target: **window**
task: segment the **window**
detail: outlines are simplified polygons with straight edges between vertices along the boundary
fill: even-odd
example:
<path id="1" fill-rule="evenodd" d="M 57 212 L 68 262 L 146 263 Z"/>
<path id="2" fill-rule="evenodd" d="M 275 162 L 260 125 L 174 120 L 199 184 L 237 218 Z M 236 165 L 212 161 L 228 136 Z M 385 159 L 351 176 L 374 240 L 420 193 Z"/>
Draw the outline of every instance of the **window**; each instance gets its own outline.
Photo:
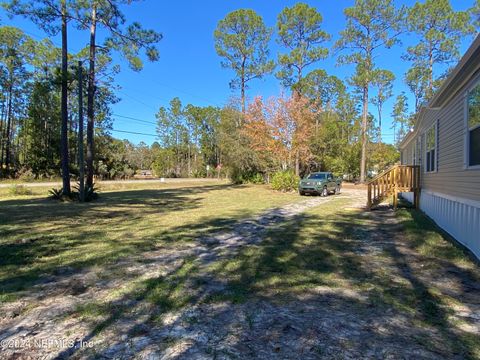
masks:
<path id="1" fill-rule="evenodd" d="M 426 160 L 425 169 L 426 172 L 434 172 L 436 169 L 436 127 L 432 126 L 426 133 L 425 142 L 425 162 Z"/>
<path id="2" fill-rule="evenodd" d="M 467 100 L 467 109 L 468 107 L 467 115 L 468 119 L 467 124 L 468 128 L 467 139 L 467 152 L 468 160 L 467 162 L 468 166 L 476 166 L 480 165 L 480 82 L 468 93 Z"/>
<path id="3" fill-rule="evenodd" d="M 313 173 L 308 176 L 308 179 L 323 180 L 326 178 L 326 174 L 324 173 Z"/>

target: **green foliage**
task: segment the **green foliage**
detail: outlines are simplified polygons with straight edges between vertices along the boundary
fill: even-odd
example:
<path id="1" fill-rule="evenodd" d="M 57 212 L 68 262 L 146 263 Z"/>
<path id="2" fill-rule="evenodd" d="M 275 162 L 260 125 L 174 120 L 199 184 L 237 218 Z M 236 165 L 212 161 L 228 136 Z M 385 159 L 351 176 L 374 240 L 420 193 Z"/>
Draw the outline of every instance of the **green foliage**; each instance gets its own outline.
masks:
<path id="1" fill-rule="evenodd" d="M 34 180 L 35 178 L 35 176 L 31 169 L 30 169 L 26 167 L 22 167 L 16 174 L 17 179 L 24 182 L 30 182 Z"/>
<path id="2" fill-rule="evenodd" d="M 233 168 L 229 175 L 230 179 L 233 184 L 265 184 L 265 180 L 264 176 L 260 173 L 256 172 L 243 172 L 239 169 L 235 168 Z"/>
<path id="3" fill-rule="evenodd" d="M 329 108 L 330 109 L 334 107 L 341 96 L 345 94 L 346 88 L 342 81 L 338 77 L 329 75 L 325 70 L 319 69 L 310 72 L 296 84 L 292 87 L 303 95 L 306 96 L 323 109 Z"/>
<path id="4" fill-rule="evenodd" d="M 243 182 L 242 174 L 250 174 L 260 172 L 266 172 L 267 169 L 260 162 L 257 156 L 257 152 L 250 147 L 248 140 L 244 135 L 242 131 L 244 119 L 242 113 L 230 106 L 223 109 L 220 113 L 220 117 L 218 125 L 218 142 L 221 154 L 222 164 L 224 165 L 230 179 L 234 182 Z"/>
<path id="5" fill-rule="evenodd" d="M 177 177 L 176 168 L 176 158 L 174 149 L 170 148 L 164 148 L 166 149 L 161 149 L 156 152 L 156 158 L 153 164 L 153 168 L 154 172 L 157 177 Z"/>
<path id="6" fill-rule="evenodd" d="M 409 89 L 415 97 L 415 111 L 419 110 L 420 106 L 427 96 L 428 78 L 428 72 L 424 66 L 420 66 L 416 65 L 418 66 L 413 66 L 406 72 L 404 80 Z"/>
<path id="7" fill-rule="evenodd" d="M 159 57 L 159 53 L 156 44 L 162 39 L 162 35 L 152 30 L 144 30 L 139 23 L 135 22 L 128 26 L 123 32 L 119 32 L 114 26 L 119 23 L 116 17 L 115 17 L 104 23 L 110 24 L 106 28 L 111 30 L 111 35 L 107 40 L 105 46 L 109 49 L 118 51 L 128 62 L 132 70 L 139 71 L 143 69 L 143 62 L 140 56 L 140 50 L 143 49 L 145 54 L 149 61 L 158 61 Z M 105 1 L 104 3 L 115 7 L 118 12 L 118 7 L 111 1 Z M 117 16 L 124 19 L 123 15 Z M 107 10 L 105 13 L 109 13 Z"/>
<path id="8" fill-rule="evenodd" d="M 369 128 L 368 110 L 369 98 L 369 90 L 379 73 L 375 63 L 375 59 L 381 50 L 390 48 L 399 42 L 398 37 L 403 29 L 405 8 L 404 7 L 397 9 L 394 5 L 393 0 L 356 0 L 355 5 L 344 10 L 347 20 L 346 28 L 340 32 L 340 39 L 335 43 L 335 48 L 344 52 L 339 58 L 339 64 L 356 64 L 356 71 L 351 79 L 351 83 L 361 95 L 363 106 L 361 135 L 362 149 L 360 164 L 360 182 L 364 182 L 366 174 L 368 132 Z"/>
<path id="9" fill-rule="evenodd" d="M 393 96 L 393 83 L 395 79 L 395 75 L 391 71 L 387 70 L 383 70 L 379 69 L 374 72 L 373 81 L 372 85 L 377 88 L 377 92 L 375 96 L 371 100 L 372 104 L 377 107 L 378 113 L 379 128 L 381 133 L 382 118 L 383 106 L 386 101 Z"/>
<path id="10" fill-rule="evenodd" d="M 151 169 L 154 158 L 154 151 L 144 143 L 134 145 L 128 141 L 115 139 L 109 136 L 97 135 L 96 140 L 96 149 L 97 155 L 95 163 L 95 171 L 100 179 L 129 179 L 134 175 L 137 170 L 144 169 Z"/>
<path id="11" fill-rule="evenodd" d="M 398 95 L 395 102 L 392 114 L 393 119 L 393 123 L 392 127 L 394 131 L 394 140 L 396 143 L 402 140 L 408 130 L 413 124 L 410 124 L 411 117 L 408 114 L 408 101 L 406 96 L 402 91 L 402 94 Z"/>
<path id="12" fill-rule="evenodd" d="M 179 98 L 171 99 L 169 108 L 161 107 L 157 115 L 157 131 L 159 142 L 159 149 L 155 155 L 154 168 L 157 175 L 167 177 L 189 177 L 195 174 L 203 174 L 210 176 L 219 163 L 220 159 L 218 140 L 218 128 L 220 113 L 219 109 L 211 106 L 201 107 L 191 105 L 183 106 Z"/>
<path id="13" fill-rule="evenodd" d="M 69 8 L 77 27 L 83 30 L 89 30 L 92 23 L 97 27 L 101 27 L 106 30 L 107 35 L 101 48 L 103 53 L 115 51 L 127 60 L 128 64 L 132 70 L 139 71 L 143 69 L 143 65 L 142 54 L 150 61 L 157 61 L 159 58 L 159 52 L 156 46 L 163 38 L 162 34 L 152 30 L 144 29 L 140 23 L 134 22 L 127 24 L 127 19 L 123 11 L 123 6 L 132 4 L 132 1 L 121 1 L 97 0 L 93 1 L 81 0 L 76 0 L 70 4 Z M 95 57 L 94 61 L 98 61 Z"/>
<path id="14" fill-rule="evenodd" d="M 404 58 L 413 62 L 413 66 L 417 69 L 417 74 L 416 79 L 419 79 L 418 74 L 423 73 L 426 77 L 426 87 L 421 89 L 421 94 L 428 100 L 433 96 L 434 92 L 438 86 L 434 72 L 434 66 L 440 64 L 448 64 L 459 58 L 459 47 L 463 36 L 474 33 L 475 30 L 470 21 L 470 15 L 468 11 L 454 11 L 449 0 L 427 0 L 423 2 L 416 2 L 408 13 L 407 22 L 408 30 L 416 34 L 419 40 L 416 45 L 408 47 Z M 417 85 L 422 83 L 417 81 Z"/>
<path id="15" fill-rule="evenodd" d="M 3 165 L 5 165 L 5 172 L 8 177 L 14 173 L 16 152 L 14 146 L 17 127 L 24 122 L 27 101 L 25 101 L 28 97 L 30 93 L 30 74 L 27 69 L 29 60 L 33 51 L 34 45 L 34 41 L 24 34 L 20 29 L 9 26 L 0 27 L 0 102 L 2 109 L 2 115 L 0 121 L 0 139 L 1 155 L 0 162 L 3 173 Z"/>
<path id="16" fill-rule="evenodd" d="M 268 44 L 271 38 L 272 30 L 266 27 L 262 19 L 255 11 L 248 9 L 240 9 L 230 13 L 222 20 L 218 24 L 214 32 L 215 44 L 215 49 L 218 55 L 225 59 L 221 63 L 222 67 L 232 69 L 235 73 L 235 77 L 229 85 L 233 88 L 241 87 L 242 109 L 245 110 L 245 89 L 248 82 L 254 79 L 261 79 L 264 75 L 273 71 L 275 65 L 273 61 L 268 59 L 269 55 Z"/>
<path id="17" fill-rule="evenodd" d="M 340 56 L 339 61 L 342 64 L 354 64 L 361 65 L 360 72 L 363 82 L 370 82 L 372 73 L 374 70 L 374 53 L 382 48 L 390 48 L 398 42 L 398 38 L 404 22 L 403 19 L 404 8 L 396 9 L 392 0 L 356 0 L 354 6 L 345 9 L 344 12 L 347 18 L 347 24 L 345 29 L 340 32 L 340 39 L 335 43 L 335 48 L 339 50 L 347 51 L 347 54 Z"/>
<path id="18" fill-rule="evenodd" d="M 28 119 L 22 129 L 22 134 L 26 134 L 29 147 L 29 151 L 28 155 L 25 159 L 24 165 L 30 168 L 36 177 L 48 177 L 53 174 L 60 160 L 59 154 L 60 138 L 58 135 L 60 132 L 60 99 L 58 95 L 58 88 L 49 81 L 43 79 L 39 79 L 33 84 L 33 88 L 28 107 Z"/>
<path id="19" fill-rule="evenodd" d="M 271 185 L 272 189 L 285 192 L 294 191 L 298 188 L 298 184 L 300 179 L 291 169 L 286 171 L 280 171 L 273 174 L 271 181 Z"/>
<path id="20" fill-rule="evenodd" d="M 380 143 L 371 143 L 370 146 L 369 169 L 374 170 L 379 173 L 385 170 L 399 162 L 400 158 L 400 153 L 395 145 Z"/>
<path id="21" fill-rule="evenodd" d="M 91 186 L 86 186 L 85 189 L 84 199 L 87 203 L 88 202 L 98 199 L 99 195 L 99 191 L 95 184 L 95 183 Z M 79 198 L 79 196 L 78 189 L 77 192 L 75 194 L 76 197 Z"/>
<path id="22" fill-rule="evenodd" d="M 53 188 L 49 190 L 50 198 L 54 200 L 62 200 L 63 198 L 63 189 L 62 189 Z"/>
<path id="23" fill-rule="evenodd" d="M 76 184 L 70 194 L 65 194 L 62 187 L 62 189 L 53 188 L 49 190 L 50 199 L 60 201 L 66 202 L 75 201 L 80 201 L 79 184 Z M 95 184 L 91 186 L 85 186 L 84 191 L 84 201 L 89 202 L 98 199 L 99 195 L 99 191 Z"/>
<path id="24" fill-rule="evenodd" d="M 477 35 L 480 29 L 480 0 L 476 0 L 473 7 L 470 10 L 469 8 L 470 16 L 471 14 L 473 24 L 476 28 Z"/>
<path id="25" fill-rule="evenodd" d="M 9 194 L 13 196 L 20 196 L 31 195 L 32 193 L 31 189 L 23 185 L 12 185 L 9 189 Z"/>
<path id="26" fill-rule="evenodd" d="M 284 86 L 290 87 L 298 83 L 302 78 L 302 72 L 304 68 L 328 56 L 328 49 L 319 45 L 330 39 L 330 35 L 321 29 L 323 19 L 321 15 L 315 8 L 303 3 L 296 3 L 292 8 L 287 7 L 279 14 L 277 19 L 278 43 L 287 49 L 290 52 L 283 54 L 279 54 L 278 61 L 281 69 L 276 75 L 282 82 Z"/>

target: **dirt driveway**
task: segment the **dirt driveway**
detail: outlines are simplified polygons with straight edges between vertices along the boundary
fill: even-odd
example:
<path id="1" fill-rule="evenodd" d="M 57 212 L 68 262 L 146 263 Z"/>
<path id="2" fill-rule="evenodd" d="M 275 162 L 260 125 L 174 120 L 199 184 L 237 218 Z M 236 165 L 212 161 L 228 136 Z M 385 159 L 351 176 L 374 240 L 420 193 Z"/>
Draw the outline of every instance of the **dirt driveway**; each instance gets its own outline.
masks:
<path id="1" fill-rule="evenodd" d="M 388 209 L 368 213 L 362 209 L 365 199 L 365 190 L 345 189 L 340 196 L 307 197 L 301 202 L 270 210 L 212 234 L 199 234 L 196 245 L 171 250 L 157 249 L 113 264 L 108 271 L 119 276 L 107 280 L 92 269 L 79 273 L 63 272 L 37 285 L 30 298 L 4 305 L 0 317 L 0 338 L 3 348 L 2 358 L 217 359 L 418 358 L 431 359 L 480 358 L 478 340 L 480 336 L 480 275 L 478 267 L 449 243 L 430 226 L 423 233 L 408 212 L 397 214 Z M 42 343 L 42 339 L 62 339 L 63 343 Z M 425 243 L 425 235 L 435 240 Z"/>

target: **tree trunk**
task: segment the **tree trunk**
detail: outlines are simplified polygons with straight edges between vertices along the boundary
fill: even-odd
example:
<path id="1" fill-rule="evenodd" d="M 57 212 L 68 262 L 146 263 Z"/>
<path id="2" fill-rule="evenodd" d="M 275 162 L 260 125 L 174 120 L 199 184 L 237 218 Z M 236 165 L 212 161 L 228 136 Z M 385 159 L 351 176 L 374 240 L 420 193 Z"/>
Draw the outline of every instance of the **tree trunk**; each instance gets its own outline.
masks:
<path id="1" fill-rule="evenodd" d="M 432 48 L 430 48 L 429 57 L 429 99 L 433 96 L 434 89 L 433 82 L 433 67 L 434 63 L 433 56 L 433 52 Z"/>
<path id="2" fill-rule="evenodd" d="M 61 29 L 62 37 L 62 78 L 61 101 L 61 165 L 62 171 L 63 193 L 66 195 L 70 195 L 70 185 L 69 162 L 68 131 L 68 103 L 67 105 L 68 97 L 68 60 L 67 37 L 67 19 L 66 0 L 62 0 L 61 7 L 62 5 L 62 31 Z"/>
<path id="3" fill-rule="evenodd" d="M 244 78 L 242 75 L 241 84 L 241 100 L 242 112 L 244 115 L 246 111 L 245 102 L 245 85 Z"/>
<path id="4" fill-rule="evenodd" d="M 381 143 L 382 141 L 382 105 L 379 105 L 378 109 L 379 121 L 379 137 L 378 142 Z"/>
<path id="5" fill-rule="evenodd" d="M 393 136 L 394 142 L 395 146 L 397 143 L 397 138 L 396 125 L 396 121 L 394 121 L 393 124 L 394 138 Z"/>
<path id="6" fill-rule="evenodd" d="M 87 174 L 86 185 L 91 188 L 93 185 L 94 167 L 93 169 L 94 153 L 94 108 L 95 86 L 95 72 L 96 50 L 96 5 L 93 3 L 91 16 L 90 39 L 89 68 L 87 99 L 87 151 L 86 155 L 87 169 Z"/>
<path id="7" fill-rule="evenodd" d="M 242 114 L 245 114 L 246 110 L 245 99 L 245 65 L 246 59 L 244 58 L 242 63 L 241 82 L 241 100 Z"/>
<path id="8" fill-rule="evenodd" d="M 295 154 L 295 174 L 298 176 L 300 176 L 300 162 L 298 150 Z"/>
<path id="9" fill-rule="evenodd" d="M 5 164 L 6 174 L 9 175 L 10 169 L 11 146 L 11 132 L 12 110 L 12 96 L 13 90 L 12 79 L 10 79 L 9 89 L 8 93 L 7 114 L 7 121 L 5 133 L 6 137 L 5 144 Z"/>
<path id="10" fill-rule="evenodd" d="M 362 146 L 361 151 L 360 174 L 360 183 L 365 183 L 366 177 L 366 165 L 367 137 L 368 115 L 368 86 L 365 86 L 363 90 L 363 103 L 362 126 Z"/>
<path id="11" fill-rule="evenodd" d="M 4 123 L 6 111 L 5 110 L 5 99 L 2 99 L 2 111 L 0 117 L 0 176 L 4 175 L 3 174 L 3 166 L 4 160 L 3 162 L 4 156 Z"/>
<path id="12" fill-rule="evenodd" d="M 78 155 L 79 177 L 79 196 L 80 202 L 84 202 L 85 199 L 84 194 L 84 166 L 83 131 L 83 73 L 82 62 L 78 60 L 78 99 L 79 105 L 78 124 Z"/>

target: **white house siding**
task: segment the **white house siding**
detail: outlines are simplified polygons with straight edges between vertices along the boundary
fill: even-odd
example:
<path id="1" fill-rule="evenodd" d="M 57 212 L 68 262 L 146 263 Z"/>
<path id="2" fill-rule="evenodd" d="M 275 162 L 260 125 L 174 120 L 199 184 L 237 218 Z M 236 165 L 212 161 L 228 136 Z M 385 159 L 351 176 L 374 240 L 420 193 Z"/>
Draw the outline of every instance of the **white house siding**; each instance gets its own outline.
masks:
<path id="1" fill-rule="evenodd" d="M 458 241 L 473 252 L 480 259 L 480 204 L 466 199 L 456 199 L 444 194 L 440 194 L 426 191 L 422 191 L 420 199 L 420 208 L 431 218 Z"/>
<path id="2" fill-rule="evenodd" d="M 422 190 L 420 197 L 420 209 L 430 217 L 438 225 L 468 249 L 480 259 L 480 202 L 473 201 L 466 199 L 452 197 L 448 195 Z M 409 192 L 400 194 L 408 202 L 413 203 L 413 193 Z"/>

